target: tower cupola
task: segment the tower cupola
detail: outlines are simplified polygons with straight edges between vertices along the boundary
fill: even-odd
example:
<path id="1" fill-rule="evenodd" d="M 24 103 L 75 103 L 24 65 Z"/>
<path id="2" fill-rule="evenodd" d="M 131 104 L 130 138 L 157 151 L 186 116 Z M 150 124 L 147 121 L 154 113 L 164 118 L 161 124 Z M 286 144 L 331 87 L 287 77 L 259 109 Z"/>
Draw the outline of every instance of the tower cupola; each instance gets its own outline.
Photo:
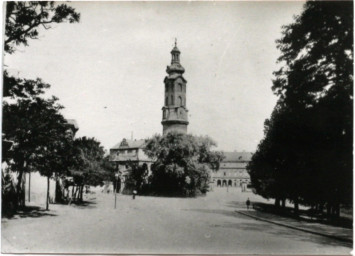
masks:
<path id="1" fill-rule="evenodd" d="M 185 71 L 185 70 L 180 63 L 180 51 L 177 47 L 177 41 L 175 38 L 175 45 L 171 52 L 171 65 L 167 67 L 167 69 L 166 71 L 169 75 L 175 73 L 183 74 Z"/>

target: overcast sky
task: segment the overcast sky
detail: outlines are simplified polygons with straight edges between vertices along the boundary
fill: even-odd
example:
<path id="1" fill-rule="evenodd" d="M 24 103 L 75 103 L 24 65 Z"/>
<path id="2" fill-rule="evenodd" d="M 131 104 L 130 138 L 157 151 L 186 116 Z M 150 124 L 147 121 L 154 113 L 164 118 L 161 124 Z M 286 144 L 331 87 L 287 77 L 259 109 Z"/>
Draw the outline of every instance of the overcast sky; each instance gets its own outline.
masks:
<path id="1" fill-rule="evenodd" d="M 82 16 L 79 24 L 55 24 L 51 30 L 41 31 L 39 40 L 31 40 L 28 47 L 20 47 L 14 55 L 6 55 L 4 61 L 13 74 L 28 78 L 40 77 L 52 86 L 49 93 L 58 97 L 65 108 L 62 112 L 66 118 L 76 119 L 79 126 L 78 136 L 86 136 L 98 138 L 107 150 L 125 138 L 130 138 L 132 132 L 135 139 L 147 138 L 156 133 L 162 133 L 162 108 L 164 101 L 164 80 L 166 67 L 171 61 L 170 53 L 176 36 L 181 54 L 181 63 L 186 71 L 184 75 L 187 81 L 187 107 L 189 111 L 189 121 L 188 132 L 197 135 L 210 135 L 218 144 L 218 149 L 228 151 L 254 151 L 263 135 L 263 124 L 265 119 L 269 117 L 276 101 L 271 89 L 272 72 L 277 69 L 276 60 L 279 55 L 275 42 L 281 35 L 281 26 L 291 23 L 294 16 L 302 11 L 302 2 L 108 2 L 69 2 Z"/>

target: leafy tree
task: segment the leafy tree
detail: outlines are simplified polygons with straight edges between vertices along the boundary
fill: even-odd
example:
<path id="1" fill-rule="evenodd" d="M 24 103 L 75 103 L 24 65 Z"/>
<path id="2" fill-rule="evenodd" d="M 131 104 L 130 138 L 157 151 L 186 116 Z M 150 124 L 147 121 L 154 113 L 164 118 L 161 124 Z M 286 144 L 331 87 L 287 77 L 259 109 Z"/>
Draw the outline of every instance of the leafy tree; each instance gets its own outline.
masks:
<path id="1" fill-rule="evenodd" d="M 348 204 L 352 202 L 352 174 L 353 162 L 352 158 L 353 96 L 353 1 L 309 1 L 305 3 L 303 12 L 295 18 L 294 23 L 283 27 L 282 38 L 277 41 L 277 47 L 282 52 L 278 60 L 282 67 L 274 73 L 275 77 L 272 89 L 279 98 L 272 117 L 266 123 L 265 137 L 260 144 L 248 168 L 253 182 L 265 196 L 275 197 L 279 196 L 286 197 L 295 203 L 296 211 L 299 202 L 320 208 L 326 203 L 328 208 L 328 212 L 339 216 L 339 203 Z M 271 191 L 277 187 L 277 196 Z"/>
<path id="2" fill-rule="evenodd" d="M 54 2 L 42 1 L 26 1 L 20 2 L 10 1 L 6 3 L 4 46 L 5 53 L 11 54 L 15 52 L 18 45 L 28 45 L 28 39 L 37 39 L 39 34 L 40 28 L 51 29 L 50 24 L 68 22 L 72 23 L 79 22 L 80 18 L 80 14 L 76 12 L 73 8 L 64 4 L 55 4 Z M 46 88 L 38 88 L 37 86 L 45 84 L 31 80 L 24 80 L 12 77 L 9 76 L 8 72 L 4 69 L 3 78 L 3 96 L 17 96 L 24 97 L 30 95 L 38 95 L 39 92 Z"/>
<path id="3" fill-rule="evenodd" d="M 15 45 L 28 45 L 28 39 L 37 39 L 39 34 L 39 28 L 50 29 L 50 24 L 57 23 L 68 22 L 73 23 L 78 22 L 80 18 L 80 14 L 76 12 L 73 8 L 64 4 L 55 4 L 55 2 L 41 1 L 28 1 L 18 2 L 12 1 L 14 2 L 6 2 L 5 30 L 4 45 L 5 52 L 12 54 L 15 50 Z"/>
<path id="4" fill-rule="evenodd" d="M 4 158 L 11 164 L 11 168 L 18 173 L 18 179 L 16 187 L 17 198 L 15 204 L 24 205 L 21 186 L 23 185 L 23 173 L 34 170 L 38 170 L 43 175 L 49 178 L 53 176 L 52 170 L 56 170 L 57 173 L 65 170 L 54 169 L 60 167 L 66 169 L 63 165 L 63 158 L 67 155 L 61 151 L 66 147 L 68 139 L 65 135 L 65 130 L 67 129 L 66 122 L 59 112 L 62 107 L 58 105 L 55 97 L 48 99 L 40 98 L 49 86 L 40 79 L 33 80 L 17 78 L 10 76 L 8 72 L 4 69 L 3 78 L 3 94 L 4 98 L 3 109 L 3 142 L 5 141 L 12 145 L 2 151 Z M 73 23 L 79 21 L 80 16 L 73 8 L 63 4 L 56 4 L 53 2 L 6 2 L 4 49 L 6 53 L 11 54 L 15 52 L 17 45 L 28 45 L 28 39 L 37 39 L 41 27 L 49 30 L 51 23 L 57 23 L 68 22 Z M 48 208 L 48 191 L 47 193 L 47 210 Z"/>
<path id="5" fill-rule="evenodd" d="M 174 195 L 194 196 L 201 193 L 205 193 L 208 191 L 209 173 L 211 169 L 217 170 L 220 162 L 223 158 L 222 152 L 214 152 L 210 149 L 217 144 L 208 137 L 198 137 L 177 133 L 169 133 L 163 137 L 156 135 L 148 141 L 145 150 L 148 156 L 155 160 L 151 168 L 152 169 L 151 186 L 153 192 L 161 194 Z"/>
<path id="6" fill-rule="evenodd" d="M 34 170 L 38 170 L 42 174 L 51 178 L 53 170 L 58 171 L 63 168 L 53 168 L 61 165 L 62 155 L 60 155 L 63 145 L 67 143 L 68 139 L 66 136 L 67 122 L 59 112 L 62 107 L 57 103 L 57 99 L 54 97 L 50 99 L 44 99 L 40 97 L 35 97 L 27 99 L 20 99 L 14 105 L 5 101 L 3 104 L 3 140 L 7 140 L 13 143 L 11 149 L 7 152 L 8 160 L 12 170 L 14 170 L 18 173 L 17 188 L 18 198 L 20 205 L 25 204 L 21 195 L 21 189 L 24 173 Z"/>
<path id="7" fill-rule="evenodd" d="M 115 170 L 107 163 L 108 157 L 104 158 L 105 152 L 99 141 L 93 138 L 89 138 L 85 137 L 78 138 L 74 140 L 73 147 L 72 155 L 75 160 L 70 172 L 74 179 L 74 182 L 77 188 L 76 194 L 80 202 L 84 198 L 82 197 L 84 185 L 91 185 L 93 186 L 102 185 L 104 180 L 112 180 L 114 173 L 111 171 Z"/>
<path id="8" fill-rule="evenodd" d="M 125 183 L 124 189 L 122 193 L 126 194 L 130 194 L 133 190 L 137 190 L 139 194 L 140 193 L 144 193 L 148 182 L 148 166 L 145 162 L 141 165 L 138 164 L 134 162 L 132 163 L 128 163 L 129 168 L 128 171 L 128 177 L 126 178 Z"/>

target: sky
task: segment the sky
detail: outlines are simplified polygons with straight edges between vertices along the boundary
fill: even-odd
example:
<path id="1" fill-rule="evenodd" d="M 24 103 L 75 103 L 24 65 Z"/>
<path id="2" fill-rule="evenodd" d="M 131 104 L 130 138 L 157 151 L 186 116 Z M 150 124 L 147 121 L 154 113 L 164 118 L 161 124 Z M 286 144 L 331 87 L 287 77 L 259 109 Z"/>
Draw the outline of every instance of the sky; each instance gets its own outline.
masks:
<path id="1" fill-rule="evenodd" d="M 181 52 L 180 61 L 185 70 L 184 76 L 187 81 L 187 100 L 186 105 L 189 110 L 189 121 L 188 132 L 195 135 L 208 135 L 218 143 L 217 149 L 227 151 L 255 151 L 259 142 L 263 137 L 263 126 L 265 119 L 269 118 L 277 99 L 271 89 L 273 76 L 272 72 L 278 69 L 277 59 L 280 53 L 276 46 L 275 40 L 281 37 L 281 26 L 289 24 L 293 21 L 293 16 L 301 13 L 303 2 L 190 2 L 71 2 L 67 4 L 74 7 L 82 15 L 78 24 L 54 24 L 50 30 L 40 30 L 39 39 L 29 41 L 28 47 L 18 47 L 16 53 L 4 56 L 4 63 L 11 73 L 26 78 L 41 78 L 52 86 L 48 94 L 57 96 L 65 108 L 62 112 L 65 118 L 76 120 L 79 126 L 78 136 L 96 137 L 107 151 L 124 138 L 144 139 L 162 133 L 162 109 L 164 101 L 164 80 L 166 67 L 171 61 L 170 52 L 177 37 L 177 45 Z"/>

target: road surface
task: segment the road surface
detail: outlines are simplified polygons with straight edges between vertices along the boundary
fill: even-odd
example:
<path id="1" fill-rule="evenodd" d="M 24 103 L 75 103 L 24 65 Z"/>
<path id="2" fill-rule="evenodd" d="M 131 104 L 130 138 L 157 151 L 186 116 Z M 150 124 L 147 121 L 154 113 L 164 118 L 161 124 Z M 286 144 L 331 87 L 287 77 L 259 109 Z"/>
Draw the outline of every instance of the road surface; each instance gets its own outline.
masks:
<path id="1" fill-rule="evenodd" d="M 117 195 L 117 209 L 114 209 L 114 194 L 104 194 L 99 191 L 88 196 L 89 203 L 84 206 L 50 205 L 50 212 L 38 211 L 11 219 L 2 219 L 2 253 L 8 253 L 152 253 L 179 253 L 218 254 L 225 253 L 248 254 L 260 253 L 267 254 L 349 254 L 351 248 L 342 242 L 316 235 L 306 233 L 252 219 L 238 214 L 235 209 L 245 208 L 245 201 L 249 196 L 252 202 L 264 200 L 250 193 L 243 193 L 238 189 L 217 188 L 204 197 L 192 198 L 138 197 L 134 200 L 129 196 Z"/>

